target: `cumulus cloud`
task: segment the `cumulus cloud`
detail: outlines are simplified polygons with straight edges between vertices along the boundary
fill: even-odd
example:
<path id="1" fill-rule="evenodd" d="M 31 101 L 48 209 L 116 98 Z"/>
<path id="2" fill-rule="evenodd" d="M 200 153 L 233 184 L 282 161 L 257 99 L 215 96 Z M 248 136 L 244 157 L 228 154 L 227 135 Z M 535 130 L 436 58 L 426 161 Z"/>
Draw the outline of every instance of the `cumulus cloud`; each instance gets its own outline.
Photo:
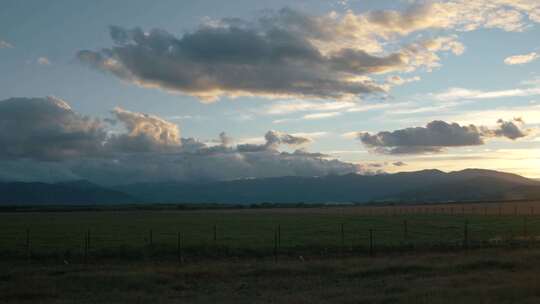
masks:
<path id="1" fill-rule="evenodd" d="M 178 37 L 162 29 L 156 29 L 146 32 L 139 28 L 127 29 L 114 26 L 110 28 L 110 34 L 115 46 L 98 51 L 85 50 L 78 52 L 78 58 L 84 63 L 141 86 L 154 87 L 195 96 L 203 100 L 212 101 L 222 96 L 305 97 L 350 99 L 361 94 L 382 93 L 387 89 L 384 85 L 373 80 L 368 76 L 392 72 L 410 72 L 422 67 L 431 69 L 439 65 L 438 52 L 463 53 L 464 48 L 455 35 L 422 39 L 418 41 L 407 43 L 399 43 L 393 38 L 422 28 L 407 24 L 428 8 L 419 8 L 406 12 L 392 12 L 392 16 L 402 20 L 396 24 L 391 22 L 387 12 L 372 12 L 356 15 L 351 12 L 344 15 L 331 14 L 320 16 L 313 16 L 289 9 L 267 13 L 255 20 L 249 21 L 233 18 L 207 21 L 195 30 Z M 385 50 L 384 45 L 393 45 Z"/>
<path id="2" fill-rule="evenodd" d="M 237 148 L 239 151 L 246 152 L 253 152 L 271 150 L 276 150 L 281 144 L 294 146 L 303 145 L 312 141 L 310 138 L 306 137 L 292 135 L 277 131 L 271 130 L 264 135 L 265 140 L 265 144 L 253 144 L 247 143 L 238 145 Z"/>
<path id="3" fill-rule="evenodd" d="M 191 153 L 165 153 L 151 154 L 145 153 L 125 154 L 117 156 L 115 160 L 109 159 L 85 159 L 72 164 L 69 170 L 76 176 L 102 184 L 116 184 L 142 182 L 182 181 L 191 182 L 205 180 L 229 180 L 245 178 L 254 178 L 288 176 L 322 176 L 330 174 L 341 174 L 361 172 L 361 168 L 354 164 L 343 162 L 333 159 L 328 159 L 317 153 L 289 152 L 281 152 L 274 150 L 250 151 L 241 151 L 234 149 L 210 149 L 204 148 L 200 150 L 195 150 Z"/>
<path id="4" fill-rule="evenodd" d="M 516 55 L 505 58 L 504 63 L 508 65 L 518 65 L 527 63 L 531 62 L 540 58 L 540 54 L 539 54 L 535 52 L 532 52 L 527 54 L 521 55 Z"/>
<path id="5" fill-rule="evenodd" d="M 352 99 L 361 94 L 384 93 L 391 87 L 370 78 L 380 74 L 395 72 L 405 73 L 424 68 L 429 71 L 440 66 L 439 52 L 451 52 L 460 56 L 466 49 L 455 34 L 433 37 L 434 32 L 457 32 L 491 28 L 507 31 L 523 31 L 532 23 L 540 22 L 540 4 L 535 0 L 442 0 L 438 1 L 415 1 L 405 10 L 377 10 L 358 13 L 350 10 L 342 14 L 336 12 L 315 16 L 286 8 L 278 11 L 268 11 L 253 20 L 244 20 L 237 18 L 207 19 L 199 27 L 180 36 L 176 36 L 162 29 L 144 30 L 138 28 L 126 29 L 114 26 L 109 29 L 114 46 L 99 51 L 83 50 L 76 55 L 82 62 L 112 74 L 119 78 L 138 85 L 191 95 L 206 101 L 216 100 L 223 96 L 298 97 Z M 406 83 L 396 79 L 393 83 Z"/>
<path id="6" fill-rule="evenodd" d="M 486 138 L 495 137 L 502 137 L 514 140 L 526 136 L 529 131 L 523 128 L 524 122 L 520 119 L 515 119 L 512 121 L 505 121 L 501 119 L 498 122 L 498 128 L 492 129 L 484 126 L 466 125 L 460 125 L 456 123 L 449 123 L 437 120 L 429 123 L 424 127 L 414 127 L 397 130 L 391 132 L 385 131 L 374 134 L 363 132 L 358 133 L 357 138 L 366 146 L 376 153 L 389 154 L 411 154 L 434 153 L 440 152 L 449 147 L 455 147 L 483 145 Z"/>
<path id="7" fill-rule="evenodd" d="M 509 138 L 513 140 L 527 136 L 532 131 L 525 128 L 524 125 L 524 121 L 520 118 L 515 118 L 511 121 L 505 121 L 500 118 L 497 122 L 499 127 L 491 131 L 494 136 Z"/>
<path id="8" fill-rule="evenodd" d="M 107 146 L 114 150 L 129 152 L 171 151 L 173 151 L 181 145 L 179 129 L 177 125 L 153 115 L 133 112 L 120 108 L 116 108 L 111 112 L 115 115 L 116 121 L 120 121 L 127 131 L 127 133 L 112 135 L 107 142 Z"/>
<path id="9" fill-rule="evenodd" d="M 354 164 L 338 161 L 320 153 L 299 149 L 291 153 L 280 151 L 280 146 L 302 147 L 316 137 L 325 135 L 321 132 L 291 134 L 272 130 L 267 132 L 262 144 L 234 144 L 234 139 L 223 132 L 209 144 L 194 138 L 181 138 L 178 126 L 154 115 L 133 112 L 119 108 L 114 109 L 108 124 L 100 120 L 80 115 L 73 111 L 66 101 L 54 97 L 42 98 L 16 98 L 0 101 L 0 180 L 43 181 L 51 182 L 64 180 L 85 179 L 101 184 L 117 184 L 135 182 L 222 180 L 295 175 L 316 176 L 359 172 L 363 169 Z"/>
<path id="10" fill-rule="evenodd" d="M 55 160 L 85 156 L 94 156 L 102 153 L 102 144 L 106 137 L 106 133 L 98 120 L 77 114 L 71 108 L 64 100 L 53 97 L 45 98 L 12 98 L 0 102 L 0 158 L 8 159 L 15 158 L 28 158 L 42 160 Z"/>
<path id="11" fill-rule="evenodd" d="M 221 27 L 204 27 L 178 38 L 162 30 L 152 30 L 148 34 L 139 29 L 129 30 L 116 27 L 111 28 L 111 35 L 116 45 L 101 52 L 85 51 L 78 52 L 78 58 L 85 63 L 111 73 L 125 80 L 144 86 L 161 88 L 166 90 L 185 93 L 209 101 L 215 100 L 221 96 L 247 96 L 254 95 L 270 97 L 309 96 L 314 97 L 340 97 L 383 91 L 375 83 L 362 81 L 349 81 L 351 73 L 348 66 L 343 64 L 346 56 L 354 60 L 369 60 L 366 64 L 356 64 L 360 74 L 370 70 L 382 70 L 400 62 L 398 55 L 383 58 L 352 52 L 337 54 L 331 57 L 325 57 L 305 38 L 278 28 L 264 29 L 255 29 L 228 24 Z"/>

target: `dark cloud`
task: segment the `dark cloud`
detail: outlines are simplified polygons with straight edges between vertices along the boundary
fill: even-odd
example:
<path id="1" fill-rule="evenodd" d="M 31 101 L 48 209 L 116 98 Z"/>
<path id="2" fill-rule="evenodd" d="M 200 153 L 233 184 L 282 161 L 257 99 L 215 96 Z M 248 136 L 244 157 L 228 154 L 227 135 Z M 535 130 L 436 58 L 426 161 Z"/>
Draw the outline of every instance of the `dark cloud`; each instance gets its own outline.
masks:
<path id="1" fill-rule="evenodd" d="M 65 101 L 52 97 L 45 98 L 12 98 L 0 102 L 0 158 L 6 159 L 17 158 L 26 158 L 42 160 L 56 160 L 86 156 L 95 156 L 102 153 L 102 145 L 106 138 L 106 133 L 98 120 L 76 114 Z"/>
<path id="2" fill-rule="evenodd" d="M 311 141 L 309 138 L 302 137 L 271 130 L 266 133 L 265 136 L 266 142 L 266 146 L 270 147 L 274 147 L 280 144 L 295 145 L 300 145 L 308 143 Z"/>
<path id="3" fill-rule="evenodd" d="M 493 135 L 501 137 L 505 137 L 513 140 L 527 136 L 530 132 L 530 130 L 524 128 L 524 121 L 520 118 L 516 118 L 511 121 L 505 121 L 501 119 L 497 120 L 498 125 L 499 125 L 497 129 L 493 130 Z"/>
<path id="4" fill-rule="evenodd" d="M 402 161 L 398 161 L 396 162 L 391 163 L 394 164 L 392 165 L 399 167 L 408 165 L 404 162 Z"/>
<path id="5" fill-rule="evenodd" d="M 222 146 L 226 147 L 230 146 L 233 142 L 233 139 L 226 134 L 225 132 L 221 132 L 219 135 L 219 142 Z"/>
<path id="6" fill-rule="evenodd" d="M 442 121 L 433 121 L 429 123 L 424 127 L 416 127 L 397 130 L 391 132 L 385 131 L 374 134 L 364 132 L 358 134 L 358 139 L 369 148 L 378 153 L 389 154 L 410 154 L 433 153 L 441 152 L 445 147 L 455 147 L 484 145 L 484 138 L 497 137 L 505 137 L 513 140 L 522 137 L 526 136 L 528 131 L 522 128 L 523 122 L 519 119 L 508 122 L 501 120 L 498 121 L 499 126 L 495 129 L 491 129 L 483 126 L 467 125 L 462 126 L 456 123 L 449 123 Z"/>
<path id="7" fill-rule="evenodd" d="M 274 150 L 278 148 L 282 144 L 294 146 L 302 145 L 311 142 L 311 139 L 307 138 L 284 133 L 279 131 L 269 130 L 265 135 L 265 144 L 242 144 L 237 146 L 237 149 L 242 152 L 253 152 L 270 150 Z"/>
<path id="8" fill-rule="evenodd" d="M 482 135 L 482 130 L 473 125 L 465 126 L 461 126 L 456 123 L 447 123 L 443 121 L 432 121 L 424 127 L 417 127 L 398 130 L 391 132 L 386 131 L 375 134 L 365 133 L 359 134 L 358 138 L 362 143 L 378 152 L 390 154 L 419 153 L 437 152 L 446 147 L 466 146 L 479 145 L 483 144 Z"/>
<path id="9" fill-rule="evenodd" d="M 219 151 L 203 149 L 195 153 L 180 152 L 176 153 L 137 153 L 117 155 L 115 159 L 108 158 L 92 159 L 85 159 L 69 164 L 69 171 L 75 176 L 101 184 L 118 184 L 144 182 L 185 181 L 189 182 L 204 180 L 231 180 L 245 178 L 256 178 L 286 176 L 324 176 L 330 174 L 343 174 L 360 172 L 361 168 L 354 164 L 342 162 L 334 159 L 328 159 L 313 155 L 282 152 L 271 150 L 252 152 L 243 152 L 233 149 Z"/>
<path id="10" fill-rule="evenodd" d="M 80 115 L 74 112 L 66 102 L 56 98 L 18 98 L 0 101 L 0 180 L 42 181 L 49 182 L 67 180 L 84 179 L 101 184 L 116 184 L 138 182 L 217 180 L 283 176 L 317 176 L 358 172 L 362 170 L 357 165 L 330 159 L 326 155 L 299 150 L 292 153 L 278 151 L 280 145 L 297 146 L 308 143 L 310 139 L 272 130 L 265 134 L 266 143 L 258 145 L 233 145 L 233 139 L 222 132 L 212 146 L 194 138 L 181 138 L 178 126 L 153 115 L 133 112 L 118 108 L 113 111 L 114 119 L 110 120 L 114 127 L 122 129 L 111 133 L 101 121 Z"/>
<path id="11" fill-rule="evenodd" d="M 139 29 L 127 30 L 113 27 L 110 34 L 117 46 L 100 52 L 80 51 L 77 57 L 83 62 L 102 70 L 110 72 L 118 77 L 144 86 L 155 87 L 181 92 L 207 100 L 213 100 L 222 95 L 237 96 L 245 95 L 329 97 L 341 98 L 347 95 L 356 95 L 364 93 L 381 92 L 381 88 L 371 82 L 353 82 L 345 80 L 348 73 L 361 73 L 390 66 L 395 61 L 394 56 L 390 58 L 392 62 L 387 63 L 385 58 L 378 58 L 350 50 L 327 59 L 304 38 L 276 28 L 262 33 L 254 29 L 230 27 L 220 28 L 204 28 L 177 38 L 161 30 L 153 30 L 146 34 Z M 352 67 L 345 62 L 350 59 L 357 60 Z M 361 59 L 369 59 L 366 66 L 362 65 Z"/>
<path id="12" fill-rule="evenodd" d="M 217 99 L 221 96 L 307 97 L 328 98 L 345 98 L 367 93 L 380 93 L 385 91 L 385 86 L 374 82 L 365 75 L 398 71 L 410 71 L 420 66 L 434 66 L 438 58 L 433 52 L 450 50 L 449 44 L 456 45 L 455 38 L 434 39 L 411 44 L 392 52 L 382 52 L 375 33 L 363 33 L 362 38 L 347 30 L 347 22 L 345 18 L 336 24 L 335 18 L 310 16 L 288 9 L 283 9 L 277 12 L 269 12 L 253 22 L 236 19 L 211 20 L 197 29 L 178 37 L 162 29 L 154 29 L 146 32 L 139 28 L 127 29 L 116 26 L 110 27 L 110 33 L 114 46 L 98 51 L 85 50 L 79 51 L 77 57 L 84 63 L 110 73 L 122 79 L 144 86 L 185 93 L 209 101 Z"/>

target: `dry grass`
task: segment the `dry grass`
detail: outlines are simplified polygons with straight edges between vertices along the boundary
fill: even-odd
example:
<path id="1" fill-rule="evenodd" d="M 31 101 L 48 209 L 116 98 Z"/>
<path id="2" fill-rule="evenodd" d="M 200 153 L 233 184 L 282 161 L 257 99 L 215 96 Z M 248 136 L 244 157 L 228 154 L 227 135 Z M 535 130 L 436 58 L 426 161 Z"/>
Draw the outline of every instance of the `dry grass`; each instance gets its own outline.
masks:
<path id="1" fill-rule="evenodd" d="M 0 277 L 0 303 L 538 303 L 540 299 L 540 249 L 505 250 L 501 249 L 485 249 L 465 253 L 409 255 L 368 258 L 355 257 L 340 259 L 296 259 L 280 260 L 277 264 L 270 259 L 254 260 L 203 261 L 182 266 L 172 262 L 157 263 L 147 262 L 119 263 L 110 261 L 92 265 L 12 264 L 4 261 L 0 266 L 3 271 Z"/>

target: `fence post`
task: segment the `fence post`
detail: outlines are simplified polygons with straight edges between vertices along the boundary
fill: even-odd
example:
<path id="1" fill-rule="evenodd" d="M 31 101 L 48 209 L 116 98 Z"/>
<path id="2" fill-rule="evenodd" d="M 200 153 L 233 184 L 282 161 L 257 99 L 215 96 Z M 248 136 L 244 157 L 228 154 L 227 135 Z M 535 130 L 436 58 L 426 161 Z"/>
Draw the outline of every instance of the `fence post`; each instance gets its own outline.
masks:
<path id="1" fill-rule="evenodd" d="M 532 205 L 530 208 L 531 215 L 534 215 L 534 208 Z"/>
<path id="2" fill-rule="evenodd" d="M 370 257 L 373 257 L 374 255 L 374 250 L 373 229 L 369 229 L 369 253 Z"/>
<path id="3" fill-rule="evenodd" d="M 527 237 L 528 235 L 527 218 L 525 215 L 523 218 L 523 233 L 524 237 Z"/>
<path id="4" fill-rule="evenodd" d="M 213 228 L 213 238 L 214 246 L 217 246 L 217 225 L 214 225 Z"/>
<path id="5" fill-rule="evenodd" d="M 514 206 L 514 215 L 517 216 L 518 214 L 518 210 L 517 206 Z"/>
<path id="6" fill-rule="evenodd" d="M 403 223 L 403 237 L 406 242 L 408 238 L 408 224 L 407 220 L 404 220 Z"/>
<path id="7" fill-rule="evenodd" d="M 182 245 L 181 234 L 182 233 L 178 232 L 177 237 L 177 256 L 179 264 L 182 265 L 183 263 L 183 258 Z"/>
<path id="8" fill-rule="evenodd" d="M 468 221 L 466 218 L 464 226 L 464 236 L 463 245 L 465 249 L 468 249 L 469 245 L 469 232 Z"/>
<path id="9" fill-rule="evenodd" d="M 502 214 L 502 209 L 499 205 L 498 210 L 498 216 L 500 217 Z"/>
<path id="10" fill-rule="evenodd" d="M 30 231 L 27 227 L 26 232 L 26 254 L 28 262 L 30 262 L 31 256 L 30 232 Z"/>
<path id="11" fill-rule="evenodd" d="M 153 231 L 151 228 L 149 231 L 149 245 L 152 246 L 153 246 Z"/>
<path id="12" fill-rule="evenodd" d="M 484 207 L 484 216 L 487 216 L 487 207 Z"/>
<path id="13" fill-rule="evenodd" d="M 91 238 L 90 229 L 88 229 L 87 232 L 87 237 L 88 251 L 90 251 L 91 247 Z"/>
<path id="14" fill-rule="evenodd" d="M 344 225 L 342 222 L 340 225 L 340 233 L 341 239 L 340 250 L 342 256 L 344 253 L 345 244 L 344 233 Z"/>
<path id="15" fill-rule="evenodd" d="M 443 245 L 443 227 L 439 227 L 439 245 L 442 249 Z"/>
<path id="16" fill-rule="evenodd" d="M 274 246 L 273 250 L 274 262 L 277 262 L 278 258 L 278 233 L 276 228 L 274 231 Z"/>
<path id="17" fill-rule="evenodd" d="M 277 241 L 278 249 L 282 248 L 281 247 L 281 229 L 280 224 L 278 224 L 277 233 L 278 233 L 277 237 Z"/>
<path id="18" fill-rule="evenodd" d="M 86 232 L 84 236 L 84 264 L 88 263 L 87 262 L 88 252 L 88 232 Z"/>

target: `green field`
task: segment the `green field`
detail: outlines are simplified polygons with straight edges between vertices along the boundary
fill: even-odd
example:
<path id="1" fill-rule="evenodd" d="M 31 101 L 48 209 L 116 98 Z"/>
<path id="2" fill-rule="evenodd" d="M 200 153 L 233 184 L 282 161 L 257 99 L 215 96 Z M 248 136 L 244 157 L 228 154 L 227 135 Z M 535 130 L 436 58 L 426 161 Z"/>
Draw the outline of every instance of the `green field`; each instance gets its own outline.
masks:
<path id="1" fill-rule="evenodd" d="M 273 255 L 276 251 L 282 255 L 306 254 L 319 255 L 342 253 L 353 254 L 367 254 L 371 245 L 378 252 L 405 249 L 438 248 L 485 247 L 517 242 L 536 241 L 540 233 L 540 216 L 527 214 L 520 215 L 504 214 L 500 215 L 480 212 L 473 214 L 424 213 L 382 212 L 368 212 L 360 207 L 335 207 L 331 208 L 298 208 L 176 211 L 171 210 L 157 211 L 132 210 L 122 211 L 38 212 L 22 212 L 0 213 L 0 252 L 5 255 L 26 257 L 30 252 L 32 257 L 53 256 L 80 257 L 87 251 L 88 256 L 176 256 L 180 252 L 186 259 L 204 256 L 233 255 Z M 90 235 L 88 246 L 85 240 Z"/>
<path id="2" fill-rule="evenodd" d="M 540 298 L 540 247 L 536 246 L 540 233 L 540 216 L 534 213 L 518 212 L 512 207 L 500 213 L 495 205 L 491 210 L 475 207 L 423 207 L 406 209 L 391 207 L 369 208 L 364 207 L 186 210 L 130 210 L 30 212 L 0 212 L 0 303 L 495 303 L 538 303 Z M 368 256 L 372 231 L 374 256 Z M 178 247 L 178 233 L 181 237 L 181 252 Z"/>

